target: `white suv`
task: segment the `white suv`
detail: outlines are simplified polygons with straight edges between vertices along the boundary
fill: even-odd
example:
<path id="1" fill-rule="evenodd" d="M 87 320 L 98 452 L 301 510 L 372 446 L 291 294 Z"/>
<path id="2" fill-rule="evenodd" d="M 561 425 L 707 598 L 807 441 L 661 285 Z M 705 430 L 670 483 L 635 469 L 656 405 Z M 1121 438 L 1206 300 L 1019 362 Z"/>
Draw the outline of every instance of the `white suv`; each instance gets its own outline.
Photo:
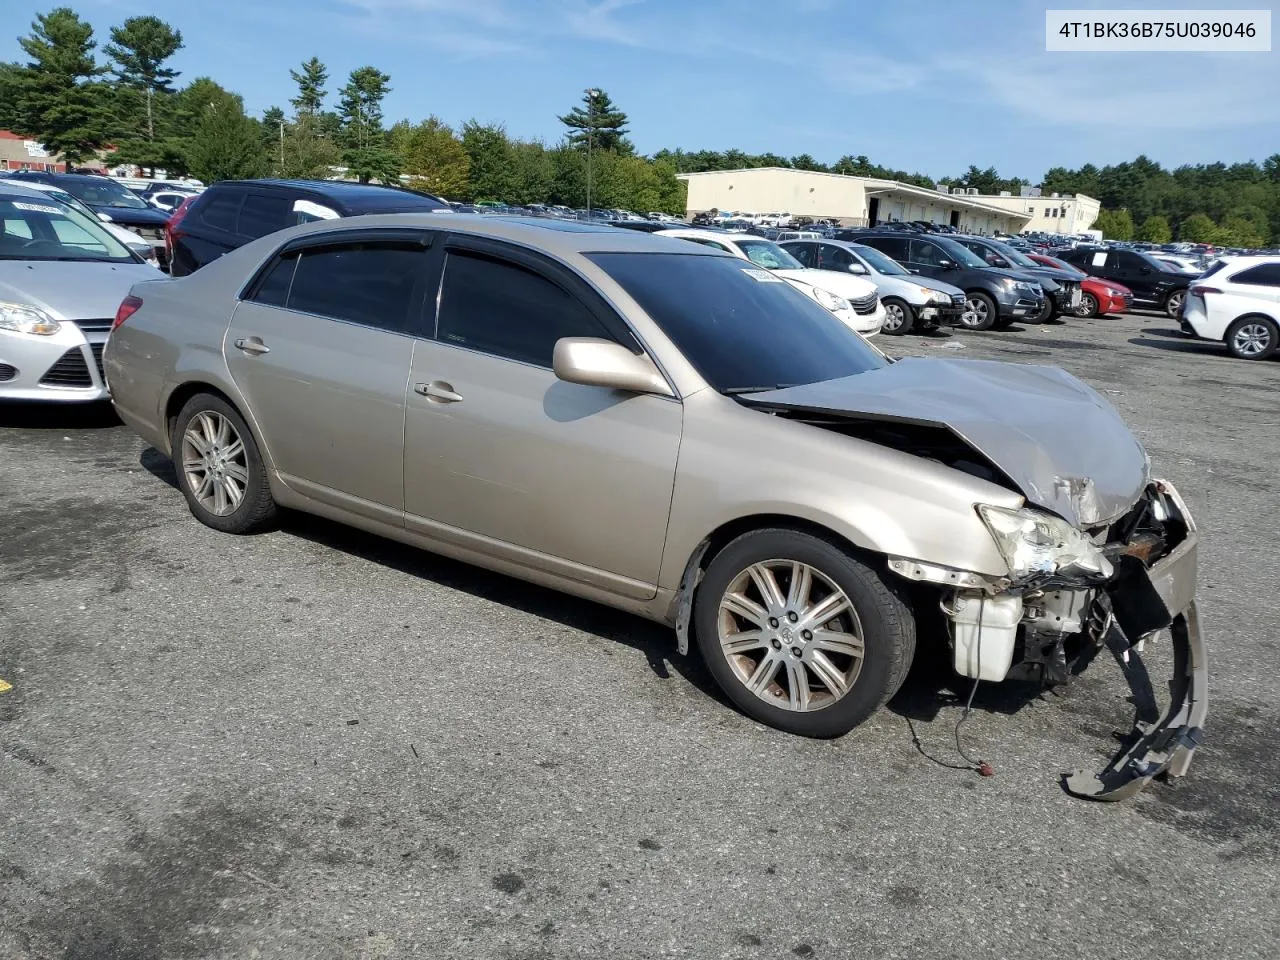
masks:
<path id="1" fill-rule="evenodd" d="M 1260 360 L 1270 357 L 1280 346 L 1280 256 L 1233 257 L 1230 261 L 1217 260 L 1189 289 L 1179 320 L 1183 331 L 1202 339 L 1224 342 L 1231 355 L 1241 359 Z"/>

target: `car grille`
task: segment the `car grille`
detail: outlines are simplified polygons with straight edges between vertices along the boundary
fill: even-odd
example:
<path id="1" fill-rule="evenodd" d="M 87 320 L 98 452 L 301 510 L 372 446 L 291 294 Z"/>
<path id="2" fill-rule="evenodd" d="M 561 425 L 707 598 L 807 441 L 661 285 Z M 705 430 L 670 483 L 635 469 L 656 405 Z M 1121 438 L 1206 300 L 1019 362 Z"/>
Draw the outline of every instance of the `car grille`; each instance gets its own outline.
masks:
<path id="1" fill-rule="evenodd" d="M 48 386 L 88 388 L 94 385 L 82 351 L 78 346 L 67 351 L 46 373 L 40 380 L 41 384 Z M 95 345 L 100 356 L 101 345 Z"/>
<path id="2" fill-rule="evenodd" d="M 953 307 L 957 307 L 963 309 L 966 305 L 966 299 L 964 294 L 953 294 L 951 297 L 951 302 Z"/>
<path id="3" fill-rule="evenodd" d="M 874 313 L 878 305 L 878 294 L 874 292 L 865 298 L 850 299 L 851 305 L 856 313 L 860 315 L 865 315 Z"/>
<path id="4" fill-rule="evenodd" d="M 0 363 L 0 383 L 14 379 L 17 375 L 18 371 L 16 367 L 4 363 Z"/>
<path id="5" fill-rule="evenodd" d="M 83 332 L 109 332 L 113 324 L 113 318 L 97 318 L 93 319 L 84 319 L 73 321 L 75 325 Z"/>
<path id="6" fill-rule="evenodd" d="M 104 384 L 106 381 L 103 362 L 103 353 L 106 343 L 104 342 L 89 344 L 100 379 Z"/>

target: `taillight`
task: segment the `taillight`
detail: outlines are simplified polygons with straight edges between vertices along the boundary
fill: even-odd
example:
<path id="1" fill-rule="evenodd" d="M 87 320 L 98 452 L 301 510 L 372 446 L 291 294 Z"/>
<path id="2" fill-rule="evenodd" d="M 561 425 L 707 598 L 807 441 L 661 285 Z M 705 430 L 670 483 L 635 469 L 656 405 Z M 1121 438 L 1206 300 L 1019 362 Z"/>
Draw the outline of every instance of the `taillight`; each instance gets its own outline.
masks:
<path id="1" fill-rule="evenodd" d="M 132 295 L 127 295 L 119 306 L 114 318 L 112 326 L 113 331 L 119 327 L 133 315 L 143 304 L 142 299 Z"/>
<path id="2" fill-rule="evenodd" d="M 174 240 L 180 235 L 178 228 L 185 216 L 189 207 L 197 195 L 192 195 L 182 201 L 165 223 L 164 231 L 166 250 L 171 259 Z"/>
<path id="3" fill-rule="evenodd" d="M 1216 294 L 1220 294 L 1224 291 L 1215 287 L 1203 285 L 1198 285 L 1191 287 L 1190 292 L 1195 295 L 1203 296 L 1210 293 Z"/>

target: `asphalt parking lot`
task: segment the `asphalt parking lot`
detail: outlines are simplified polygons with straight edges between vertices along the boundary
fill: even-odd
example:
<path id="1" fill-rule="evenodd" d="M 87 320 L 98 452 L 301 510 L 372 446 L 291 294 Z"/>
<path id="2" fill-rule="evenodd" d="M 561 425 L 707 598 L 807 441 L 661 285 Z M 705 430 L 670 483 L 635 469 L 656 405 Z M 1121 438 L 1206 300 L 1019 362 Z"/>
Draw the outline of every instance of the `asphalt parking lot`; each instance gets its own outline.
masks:
<path id="1" fill-rule="evenodd" d="M 0 677 L 14 688 L 0 695 L 0 957 L 81 960 L 182 960 L 186 958 L 623 957 L 1274 957 L 1280 938 L 1280 869 L 1276 601 L 1280 552 L 1271 502 L 1280 461 L 1279 363 L 1247 363 L 1177 337 L 1174 322 L 1153 314 L 940 337 L 881 341 L 891 351 L 1062 364 L 1115 403 L 1195 511 L 1203 536 L 1200 599 L 1212 655 L 1210 729 L 1189 776 L 1113 806 L 1071 799 L 1057 786 L 1060 772 L 1104 763 L 1129 716 L 1120 674 L 1103 660 L 1062 693 L 982 688 L 961 734 L 966 752 L 994 765 L 994 778 L 965 771 L 953 737 L 961 706 L 945 674 L 920 669 L 888 710 L 838 742 L 803 741 L 755 725 L 718 700 L 702 668 L 676 655 L 672 634 L 640 620 L 305 517 L 253 539 L 221 536 L 191 518 L 166 462 L 102 410 L 0 409 Z"/>

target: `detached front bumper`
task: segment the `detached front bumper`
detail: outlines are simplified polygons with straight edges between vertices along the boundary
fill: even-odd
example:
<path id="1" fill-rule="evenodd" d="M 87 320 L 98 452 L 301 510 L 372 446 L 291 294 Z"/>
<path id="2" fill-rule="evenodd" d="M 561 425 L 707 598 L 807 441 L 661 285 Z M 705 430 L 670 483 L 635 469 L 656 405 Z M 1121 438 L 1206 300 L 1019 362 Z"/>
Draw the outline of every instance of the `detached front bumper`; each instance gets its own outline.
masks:
<path id="1" fill-rule="evenodd" d="M 1113 802 L 1134 795 L 1161 773 L 1175 778 L 1184 775 L 1203 736 L 1208 704 L 1207 655 L 1194 598 L 1197 575 L 1198 535 L 1188 510 L 1172 484 L 1159 480 L 1153 485 L 1172 509 L 1171 521 L 1185 526 L 1185 536 L 1168 554 L 1147 567 L 1138 557 L 1128 556 L 1105 592 L 1109 605 L 1099 648 L 1104 645 L 1116 660 L 1129 685 L 1135 709 L 1134 725 L 1119 753 L 1097 774 L 1082 770 L 1064 778 L 1064 786 L 1072 795 Z M 1173 646 L 1173 674 L 1170 680 L 1170 702 L 1162 716 L 1140 648 L 1147 635 L 1168 628 Z"/>

